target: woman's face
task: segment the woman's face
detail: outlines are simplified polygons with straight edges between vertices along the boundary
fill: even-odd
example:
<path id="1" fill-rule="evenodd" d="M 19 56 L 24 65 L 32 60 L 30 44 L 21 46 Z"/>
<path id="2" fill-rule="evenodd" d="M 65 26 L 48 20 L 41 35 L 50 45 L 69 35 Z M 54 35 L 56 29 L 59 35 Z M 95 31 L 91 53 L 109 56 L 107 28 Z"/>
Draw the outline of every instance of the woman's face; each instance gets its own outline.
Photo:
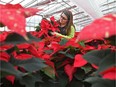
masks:
<path id="1" fill-rule="evenodd" d="M 60 15 L 60 21 L 61 25 L 63 25 L 67 24 L 68 20 L 67 16 L 63 13 Z"/>

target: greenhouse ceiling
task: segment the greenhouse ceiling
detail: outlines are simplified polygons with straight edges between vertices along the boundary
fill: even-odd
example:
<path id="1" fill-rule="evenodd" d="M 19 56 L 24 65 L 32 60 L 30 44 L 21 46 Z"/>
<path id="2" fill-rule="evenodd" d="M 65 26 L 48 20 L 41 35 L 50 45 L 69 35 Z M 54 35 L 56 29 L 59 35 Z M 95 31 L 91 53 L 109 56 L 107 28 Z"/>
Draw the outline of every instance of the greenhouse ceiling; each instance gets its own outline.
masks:
<path id="1" fill-rule="evenodd" d="M 40 12 L 39 12 L 34 16 L 30 16 L 32 17 L 27 18 L 27 29 L 31 31 L 32 30 L 34 30 L 34 27 L 38 25 L 40 22 L 42 18 L 43 17 L 50 18 L 48 17 L 55 16 L 57 20 L 57 18 L 58 18 L 63 9 L 70 9 L 68 10 L 72 11 L 74 19 L 74 23 L 78 32 L 79 31 L 83 28 L 81 27 L 83 27 L 89 24 L 95 19 L 107 14 L 111 13 L 115 13 L 116 11 L 116 0 L 0 0 L 0 4 L 4 4 L 8 3 L 15 4 L 20 3 L 22 6 L 27 7 L 31 7 L 40 9 L 44 9 Z"/>

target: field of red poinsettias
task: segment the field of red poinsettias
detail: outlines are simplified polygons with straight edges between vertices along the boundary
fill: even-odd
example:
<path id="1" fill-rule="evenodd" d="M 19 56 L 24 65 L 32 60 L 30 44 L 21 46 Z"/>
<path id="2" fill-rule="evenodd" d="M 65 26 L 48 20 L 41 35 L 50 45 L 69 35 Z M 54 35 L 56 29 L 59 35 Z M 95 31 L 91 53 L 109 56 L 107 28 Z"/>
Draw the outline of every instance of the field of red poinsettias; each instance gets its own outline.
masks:
<path id="1" fill-rule="evenodd" d="M 59 37 L 51 36 L 48 31 L 58 31 L 57 27 L 57 23 L 53 17 L 49 21 L 45 19 L 44 18 L 40 24 L 40 30 L 36 32 L 26 32 L 25 29 L 25 19 L 26 17 L 34 15 L 39 9 L 25 8 L 18 4 L 14 5 L 8 4 L 5 5 L 0 5 L 0 9 L 2 13 L 3 14 L 0 14 L 4 19 L 0 19 L 0 24 L 4 26 L 7 26 L 10 30 L 10 32 L 0 32 L 0 66 L 1 64 L 0 71 L 0 80 L 1 78 L 0 86 L 3 87 L 115 87 L 116 75 L 116 69 L 115 58 L 116 49 L 115 42 L 116 34 L 115 30 L 116 26 L 115 27 L 116 21 L 116 15 L 114 14 L 110 14 L 98 19 L 94 21 L 89 25 L 83 28 L 82 31 L 76 33 L 75 37 L 69 40 L 63 39 Z M 19 19 L 20 17 L 20 23 L 19 21 L 18 17 Z M 8 21 L 5 20 L 7 19 Z"/>

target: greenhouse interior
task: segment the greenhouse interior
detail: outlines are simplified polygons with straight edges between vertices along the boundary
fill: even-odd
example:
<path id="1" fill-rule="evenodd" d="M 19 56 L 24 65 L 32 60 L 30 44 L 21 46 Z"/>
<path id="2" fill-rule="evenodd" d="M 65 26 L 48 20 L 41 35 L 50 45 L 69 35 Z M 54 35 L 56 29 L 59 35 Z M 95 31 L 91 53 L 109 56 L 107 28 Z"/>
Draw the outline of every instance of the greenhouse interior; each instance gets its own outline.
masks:
<path id="1" fill-rule="evenodd" d="M 116 87 L 116 44 L 116 0 L 0 0 L 0 87 Z"/>

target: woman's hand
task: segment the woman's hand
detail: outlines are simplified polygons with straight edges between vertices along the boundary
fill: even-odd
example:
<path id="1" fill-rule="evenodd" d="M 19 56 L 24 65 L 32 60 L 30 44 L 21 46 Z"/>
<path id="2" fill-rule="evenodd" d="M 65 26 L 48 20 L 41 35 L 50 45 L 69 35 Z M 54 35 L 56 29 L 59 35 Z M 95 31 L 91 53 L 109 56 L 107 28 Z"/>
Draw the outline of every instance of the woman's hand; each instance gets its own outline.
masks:
<path id="1" fill-rule="evenodd" d="M 63 35 L 57 32 L 51 32 L 51 34 L 57 37 L 61 37 L 66 39 L 70 39 L 70 37 Z"/>
<path id="2" fill-rule="evenodd" d="M 52 35 L 57 35 L 59 33 L 55 32 L 51 32 Z"/>

